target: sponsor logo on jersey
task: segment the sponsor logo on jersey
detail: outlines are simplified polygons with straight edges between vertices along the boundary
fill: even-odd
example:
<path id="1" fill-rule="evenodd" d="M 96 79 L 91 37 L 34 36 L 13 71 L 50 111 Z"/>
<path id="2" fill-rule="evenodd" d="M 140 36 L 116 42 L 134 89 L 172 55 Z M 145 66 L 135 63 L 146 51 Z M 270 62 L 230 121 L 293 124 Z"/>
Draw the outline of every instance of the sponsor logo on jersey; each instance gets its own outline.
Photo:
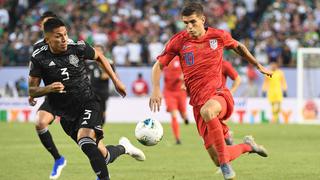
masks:
<path id="1" fill-rule="evenodd" d="M 51 66 L 55 66 L 56 65 L 52 60 L 49 64 L 49 68 Z"/>
<path id="2" fill-rule="evenodd" d="M 69 56 L 69 63 L 75 66 L 76 67 L 78 67 L 79 60 L 78 57 L 72 54 L 70 55 Z"/>
<path id="3" fill-rule="evenodd" d="M 209 42 L 211 49 L 215 50 L 218 46 L 218 43 L 216 39 L 210 39 Z"/>
<path id="4" fill-rule="evenodd" d="M 87 125 L 88 123 L 86 120 L 82 122 L 81 125 Z"/>

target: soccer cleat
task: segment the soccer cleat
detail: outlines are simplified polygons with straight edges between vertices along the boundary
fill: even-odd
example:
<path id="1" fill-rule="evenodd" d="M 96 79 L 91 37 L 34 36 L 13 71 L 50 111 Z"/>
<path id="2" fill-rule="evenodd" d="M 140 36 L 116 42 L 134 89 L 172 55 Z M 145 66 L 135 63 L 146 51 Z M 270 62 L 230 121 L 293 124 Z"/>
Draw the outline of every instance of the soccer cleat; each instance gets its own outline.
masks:
<path id="1" fill-rule="evenodd" d="M 181 144 L 181 140 L 179 139 L 176 140 L 176 145 L 180 145 Z"/>
<path id="2" fill-rule="evenodd" d="M 232 168 L 230 164 L 226 163 L 224 165 L 223 163 L 220 167 L 222 173 L 225 180 L 234 180 L 234 179 L 236 175 Z"/>
<path id="3" fill-rule="evenodd" d="M 189 120 L 188 119 L 184 119 L 185 126 L 186 125 L 190 124 L 189 123 Z"/>
<path id="4" fill-rule="evenodd" d="M 232 137 L 227 137 L 229 138 L 225 138 L 225 143 L 228 145 L 233 145 L 233 141 Z"/>
<path id="5" fill-rule="evenodd" d="M 98 176 L 96 180 L 100 180 L 100 178 Z M 110 176 L 111 177 L 109 173 L 109 175 L 108 180 L 110 180 Z"/>
<path id="6" fill-rule="evenodd" d="M 62 155 L 61 158 L 60 158 L 56 160 L 55 161 L 52 171 L 49 177 L 49 179 L 54 179 L 52 180 L 58 179 L 61 174 L 62 169 L 66 166 L 67 162 L 65 158 Z"/>
<path id="7" fill-rule="evenodd" d="M 255 142 L 253 137 L 251 136 L 245 136 L 243 142 L 246 144 L 250 145 L 252 149 L 253 150 L 249 153 L 256 153 L 261 156 L 263 157 L 267 157 L 268 156 L 267 151 L 262 145 L 255 144 L 257 143 Z"/>
<path id="8" fill-rule="evenodd" d="M 119 140 L 119 144 L 123 146 L 124 146 L 125 150 L 125 153 L 129 155 L 139 161 L 145 161 L 146 158 L 142 150 L 141 150 L 137 148 L 133 145 L 131 143 L 128 138 L 124 137 L 121 137 Z"/>

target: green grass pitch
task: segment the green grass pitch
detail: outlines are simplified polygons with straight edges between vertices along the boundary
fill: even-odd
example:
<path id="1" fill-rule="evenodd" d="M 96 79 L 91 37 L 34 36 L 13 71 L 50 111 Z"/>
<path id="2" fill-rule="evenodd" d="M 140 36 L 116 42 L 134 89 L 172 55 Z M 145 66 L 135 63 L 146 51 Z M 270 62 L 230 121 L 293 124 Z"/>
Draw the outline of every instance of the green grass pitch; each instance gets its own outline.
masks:
<path id="1" fill-rule="evenodd" d="M 231 125 L 235 138 L 236 143 L 241 142 L 244 135 L 253 134 L 257 142 L 262 144 L 269 150 L 269 157 L 265 159 L 254 154 L 244 155 L 232 162 L 233 167 L 237 174 L 237 180 L 320 180 L 320 133 L 319 126 L 298 125 L 271 125 L 264 124 L 260 125 Z M 163 139 L 158 145 L 151 147 L 146 147 L 139 144 L 134 137 L 134 132 L 135 124 L 108 124 L 104 127 L 105 133 L 104 143 L 115 144 L 122 135 L 127 136 L 131 141 L 145 152 L 147 159 L 145 162 L 139 162 L 126 155 L 119 158 L 113 164 L 109 165 L 109 171 L 113 180 L 222 180 L 222 174 L 216 174 L 216 169 L 202 145 L 202 141 L 199 137 L 196 130 L 195 123 L 188 126 L 181 125 L 182 145 L 174 145 L 174 142 L 169 124 L 163 124 L 165 133 Z M 43 180 L 48 179 L 53 162 L 53 160 L 48 153 L 42 146 L 34 130 L 33 124 L 13 123 L 0 123 L 0 180 Z M 91 168 L 87 159 L 77 146 L 63 131 L 59 124 L 52 124 L 50 129 L 60 153 L 67 158 L 68 164 L 63 171 L 59 180 L 95 180 L 96 178 Z"/>

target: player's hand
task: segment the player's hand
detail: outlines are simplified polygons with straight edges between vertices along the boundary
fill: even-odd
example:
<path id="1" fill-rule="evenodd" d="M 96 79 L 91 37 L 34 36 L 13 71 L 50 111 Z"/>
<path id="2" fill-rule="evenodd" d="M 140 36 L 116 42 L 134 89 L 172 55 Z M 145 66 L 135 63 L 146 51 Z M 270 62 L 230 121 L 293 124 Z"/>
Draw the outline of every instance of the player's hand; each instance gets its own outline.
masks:
<path id="1" fill-rule="evenodd" d="M 262 97 L 266 97 L 266 95 L 267 95 L 265 91 L 262 92 Z"/>
<path id="2" fill-rule="evenodd" d="M 60 82 L 55 82 L 49 85 L 49 90 L 50 92 L 61 93 L 66 93 L 66 91 L 64 91 L 64 85 Z"/>
<path id="3" fill-rule="evenodd" d="M 261 73 L 266 75 L 270 77 L 272 77 L 273 73 L 273 72 L 267 69 L 263 66 L 259 64 L 257 67 L 257 68 Z"/>
<path id="4" fill-rule="evenodd" d="M 126 95 L 126 88 L 124 84 L 120 81 L 116 81 L 114 84 L 117 92 L 123 97 L 127 96 Z"/>
<path id="5" fill-rule="evenodd" d="M 283 91 L 283 96 L 286 97 L 287 97 L 287 91 Z"/>
<path id="6" fill-rule="evenodd" d="M 152 112 L 160 111 L 160 109 L 162 97 L 160 89 L 161 88 L 157 89 L 159 88 L 155 89 L 154 90 L 151 95 L 149 102 L 149 107 Z"/>
<path id="7" fill-rule="evenodd" d="M 28 99 L 29 105 L 34 106 L 35 106 L 37 102 L 33 97 L 29 96 Z"/>

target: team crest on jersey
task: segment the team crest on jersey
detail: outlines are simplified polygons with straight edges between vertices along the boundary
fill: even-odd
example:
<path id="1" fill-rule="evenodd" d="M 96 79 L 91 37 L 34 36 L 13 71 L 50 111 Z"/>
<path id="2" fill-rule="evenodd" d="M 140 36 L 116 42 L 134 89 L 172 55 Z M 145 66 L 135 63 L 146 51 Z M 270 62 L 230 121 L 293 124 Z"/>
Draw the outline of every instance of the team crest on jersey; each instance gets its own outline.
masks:
<path id="1" fill-rule="evenodd" d="M 209 42 L 211 49 L 215 50 L 218 46 L 218 44 L 217 39 L 210 39 Z"/>
<path id="2" fill-rule="evenodd" d="M 79 60 L 78 57 L 72 54 L 70 55 L 69 56 L 69 63 L 75 66 L 76 67 L 78 67 Z"/>
<path id="3" fill-rule="evenodd" d="M 185 63 L 189 66 L 193 65 L 194 63 L 194 56 L 193 52 L 186 52 L 188 53 L 184 53 L 183 57 L 185 61 Z"/>

